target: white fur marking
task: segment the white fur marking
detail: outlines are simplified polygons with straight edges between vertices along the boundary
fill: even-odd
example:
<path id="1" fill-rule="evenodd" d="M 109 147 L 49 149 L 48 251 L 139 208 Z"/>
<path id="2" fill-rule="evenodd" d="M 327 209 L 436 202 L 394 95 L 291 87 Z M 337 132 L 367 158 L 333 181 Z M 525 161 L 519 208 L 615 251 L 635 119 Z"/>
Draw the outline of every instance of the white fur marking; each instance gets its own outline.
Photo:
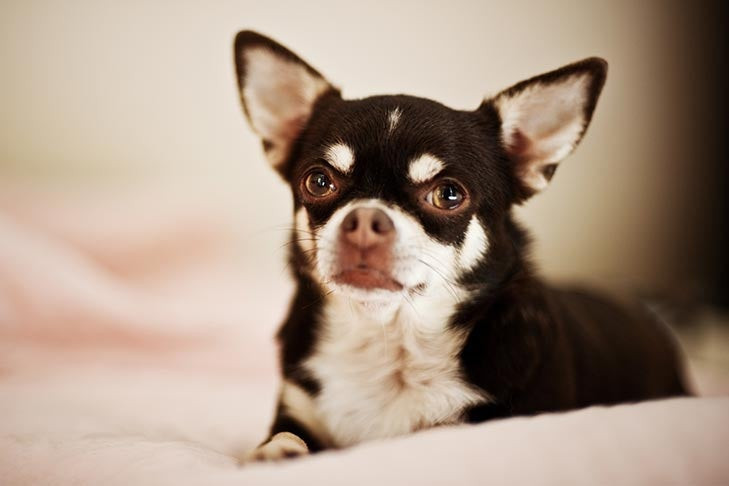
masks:
<path id="1" fill-rule="evenodd" d="M 326 151 L 324 157 L 329 164 L 337 170 L 345 175 L 350 173 L 352 171 L 355 161 L 354 153 L 350 146 L 343 143 L 338 143 L 329 147 Z"/>
<path id="2" fill-rule="evenodd" d="M 470 220 L 462 246 L 459 251 L 458 256 L 458 261 L 461 268 L 465 271 L 472 269 L 475 264 L 483 257 L 488 247 L 488 240 L 483 227 L 475 215 Z"/>
<path id="3" fill-rule="evenodd" d="M 444 169 L 445 165 L 441 160 L 434 156 L 426 153 L 410 162 L 408 174 L 411 181 L 418 184 L 426 182 L 434 178 L 438 173 Z"/>
<path id="4" fill-rule="evenodd" d="M 390 134 L 394 131 L 397 126 L 402 115 L 402 110 L 398 107 L 395 108 L 388 113 L 388 134 Z"/>
<path id="5" fill-rule="evenodd" d="M 458 354 L 465 339 L 465 333 L 448 328 L 448 318 L 455 309 L 455 299 L 450 293 L 441 289 L 426 296 L 415 298 L 411 305 L 402 305 L 387 323 L 371 318 L 367 308 L 353 304 L 348 298 L 332 294 L 326 303 L 324 324 L 314 353 L 304 365 L 321 384 L 322 388 L 316 399 L 319 415 L 335 446 L 347 446 L 366 440 L 397 436 L 437 425 L 457 423 L 468 407 L 488 401 L 489 395 L 463 381 Z"/>

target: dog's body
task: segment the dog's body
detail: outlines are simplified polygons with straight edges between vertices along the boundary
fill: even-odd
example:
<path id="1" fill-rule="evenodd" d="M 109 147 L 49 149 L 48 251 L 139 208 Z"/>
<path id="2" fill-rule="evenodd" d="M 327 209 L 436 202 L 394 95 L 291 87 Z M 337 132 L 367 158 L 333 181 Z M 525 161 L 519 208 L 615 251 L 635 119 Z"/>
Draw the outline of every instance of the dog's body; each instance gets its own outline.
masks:
<path id="1" fill-rule="evenodd" d="M 385 96 L 346 101 L 319 73 L 282 46 L 253 32 L 241 32 L 236 39 L 235 52 L 241 96 L 249 121 L 262 139 L 269 161 L 292 186 L 296 222 L 291 241 L 291 261 L 298 287 L 288 316 L 279 333 L 284 380 L 270 439 L 253 452 L 251 458 L 270 459 L 399 435 L 434 426 L 684 394 L 677 350 L 665 329 L 638 311 L 632 312 L 586 292 L 551 289 L 536 277 L 527 256 L 528 236 L 512 219 L 511 208 L 547 186 L 558 163 L 572 151 L 587 127 L 605 79 L 606 64 L 594 57 L 515 85 L 470 112 L 452 110 L 432 101 L 406 96 Z"/>

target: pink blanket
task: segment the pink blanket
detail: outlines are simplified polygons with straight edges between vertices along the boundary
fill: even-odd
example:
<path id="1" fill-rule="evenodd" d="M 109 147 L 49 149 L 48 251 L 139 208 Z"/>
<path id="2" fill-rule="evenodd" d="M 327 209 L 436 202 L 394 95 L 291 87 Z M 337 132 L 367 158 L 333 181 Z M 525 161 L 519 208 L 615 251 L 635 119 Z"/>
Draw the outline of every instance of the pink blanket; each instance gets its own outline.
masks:
<path id="1" fill-rule="evenodd" d="M 689 398 L 514 419 L 467 427 L 449 427 L 280 464 L 238 467 L 234 457 L 262 440 L 271 417 L 276 389 L 275 350 L 271 337 L 286 307 L 290 288 L 281 274 L 265 278 L 236 264 L 236 249 L 242 245 L 227 225 L 194 207 L 163 208 L 135 196 L 136 212 L 123 200 L 114 208 L 75 199 L 0 199 L 0 484 L 332 484 L 728 484 L 729 398 Z"/>

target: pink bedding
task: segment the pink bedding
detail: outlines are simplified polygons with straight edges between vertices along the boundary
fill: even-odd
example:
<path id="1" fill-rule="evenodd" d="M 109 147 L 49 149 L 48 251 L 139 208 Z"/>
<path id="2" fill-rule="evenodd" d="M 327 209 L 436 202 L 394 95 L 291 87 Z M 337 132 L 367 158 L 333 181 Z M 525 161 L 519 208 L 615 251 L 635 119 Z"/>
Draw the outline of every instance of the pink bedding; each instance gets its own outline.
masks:
<path id="1" fill-rule="evenodd" d="M 32 205 L 0 200 L 0 485 L 53 484 L 257 484 L 729 484 L 729 398 L 687 398 L 508 420 L 469 427 L 450 427 L 279 464 L 238 467 L 234 457 L 262 440 L 271 416 L 276 386 L 275 351 L 271 336 L 285 310 L 289 288 L 280 274 L 266 280 L 234 265 L 236 240 L 225 224 L 184 208 L 151 208 L 134 214 L 83 202 L 34 200 Z"/>

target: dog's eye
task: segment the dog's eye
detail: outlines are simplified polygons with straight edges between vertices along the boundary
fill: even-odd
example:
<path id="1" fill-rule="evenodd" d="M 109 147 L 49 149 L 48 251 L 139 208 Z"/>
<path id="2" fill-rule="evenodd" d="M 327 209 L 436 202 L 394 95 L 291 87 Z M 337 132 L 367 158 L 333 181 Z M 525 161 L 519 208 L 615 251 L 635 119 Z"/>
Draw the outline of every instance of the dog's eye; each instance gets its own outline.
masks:
<path id="1" fill-rule="evenodd" d="M 460 187 L 454 183 L 450 182 L 446 182 L 437 186 L 426 195 L 426 201 L 437 208 L 444 210 L 452 210 L 458 208 L 464 202 L 464 193 Z"/>
<path id="2" fill-rule="evenodd" d="M 329 195 L 336 191 L 336 187 L 327 174 L 323 172 L 317 171 L 309 174 L 306 179 L 304 185 L 309 194 L 316 197 L 324 197 Z"/>

